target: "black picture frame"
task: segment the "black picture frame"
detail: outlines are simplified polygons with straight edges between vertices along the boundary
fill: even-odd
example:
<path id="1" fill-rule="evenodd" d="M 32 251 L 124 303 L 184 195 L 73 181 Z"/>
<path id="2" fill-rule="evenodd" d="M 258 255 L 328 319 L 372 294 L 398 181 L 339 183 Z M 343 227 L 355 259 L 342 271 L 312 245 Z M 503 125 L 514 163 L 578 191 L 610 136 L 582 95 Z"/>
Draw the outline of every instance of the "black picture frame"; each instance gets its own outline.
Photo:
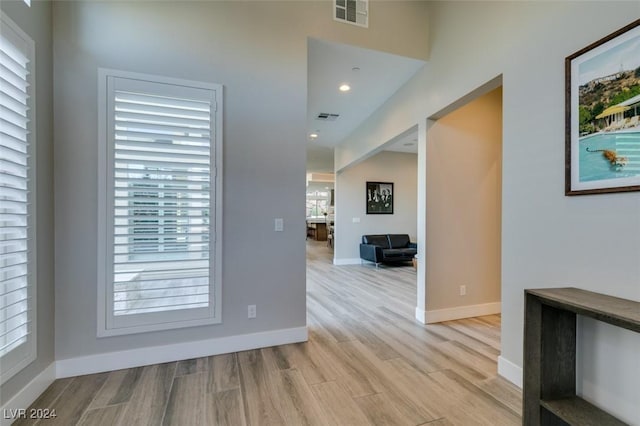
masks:
<path id="1" fill-rule="evenodd" d="M 638 41 L 640 37 L 640 19 L 628 25 L 565 58 L 565 196 L 621 192 L 640 191 L 640 174 L 637 170 L 640 163 L 635 153 L 640 146 L 640 99 L 636 89 L 640 86 L 640 67 L 638 63 Z"/>
<path id="2" fill-rule="evenodd" d="M 366 204 L 366 214 L 394 214 L 394 182 L 377 182 L 367 181 L 366 184 L 365 196 Z"/>

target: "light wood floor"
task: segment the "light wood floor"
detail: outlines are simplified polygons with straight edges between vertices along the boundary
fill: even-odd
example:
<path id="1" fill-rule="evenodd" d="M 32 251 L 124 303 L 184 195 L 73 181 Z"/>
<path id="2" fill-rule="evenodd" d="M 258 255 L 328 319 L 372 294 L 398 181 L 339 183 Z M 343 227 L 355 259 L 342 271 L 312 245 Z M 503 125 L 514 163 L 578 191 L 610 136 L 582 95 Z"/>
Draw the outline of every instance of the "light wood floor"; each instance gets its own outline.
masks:
<path id="1" fill-rule="evenodd" d="M 38 421 L 40 425 L 256 425 L 520 425 L 521 395 L 517 388 L 495 374 L 500 345 L 500 316 L 490 316 L 425 326 L 414 321 L 416 276 L 413 267 L 331 266 L 331 250 L 322 242 L 309 241 L 307 282 L 309 342 L 57 380 L 31 407 L 56 409 L 57 419 Z"/>

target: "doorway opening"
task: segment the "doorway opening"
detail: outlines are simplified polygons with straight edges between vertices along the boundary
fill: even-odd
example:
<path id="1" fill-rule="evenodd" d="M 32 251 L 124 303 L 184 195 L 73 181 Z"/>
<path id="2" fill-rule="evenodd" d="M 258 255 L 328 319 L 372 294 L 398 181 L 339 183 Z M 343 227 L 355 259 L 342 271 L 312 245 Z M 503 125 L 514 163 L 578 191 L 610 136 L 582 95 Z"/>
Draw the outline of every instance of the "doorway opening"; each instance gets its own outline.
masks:
<path id="1" fill-rule="evenodd" d="M 416 315 L 421 322 L 429 323 L 500 314 L 501 310 L 502 149 L 502 92 L 501 77 L 498 77 L 429 119 L 426 127 L 425 162 L 425 181 L 421 189 L 425 194 L 424 234 L 425 250 L 418 282 L 418 294 L 423 293 L 423 300 L 419 297 Z"/>

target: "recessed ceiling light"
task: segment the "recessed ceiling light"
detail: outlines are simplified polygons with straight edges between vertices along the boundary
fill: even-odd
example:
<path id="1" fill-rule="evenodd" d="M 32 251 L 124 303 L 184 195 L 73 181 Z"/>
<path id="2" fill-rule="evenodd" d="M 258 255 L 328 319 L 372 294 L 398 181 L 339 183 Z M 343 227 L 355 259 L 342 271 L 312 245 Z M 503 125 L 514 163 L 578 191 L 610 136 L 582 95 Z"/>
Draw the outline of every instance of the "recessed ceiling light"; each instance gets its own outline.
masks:
<path id="1" fill-rule="evenodd" d="M 360 69 L 359 67 L 353 67 L 352 70 L 353 72 L 357 72 L 361 70 Z"/>
<path id="2" fill-rule="evenodd" d="M 343 92 L 347 92 L 351 90 L 351 87 L 347 84 L 342 84 L 339 88 L 339 90 Z"/>
<path id="3" fill-rule="evenodd" d="M 308 136 L 312 139 L 314 139 L 318 138 L 318 134 L 316 133 L 312 133 Z"/>

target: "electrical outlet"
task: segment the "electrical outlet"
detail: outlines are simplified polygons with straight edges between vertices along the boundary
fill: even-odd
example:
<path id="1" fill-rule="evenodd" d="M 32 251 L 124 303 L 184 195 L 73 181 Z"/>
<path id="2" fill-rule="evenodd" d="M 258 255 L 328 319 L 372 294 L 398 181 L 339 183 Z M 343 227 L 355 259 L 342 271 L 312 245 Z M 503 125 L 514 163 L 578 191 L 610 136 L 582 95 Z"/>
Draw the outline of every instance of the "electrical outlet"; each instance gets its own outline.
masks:
<path id="1" fill-rule="evenodd" d="M 248 318 L 252 319 L 255 318 L 256 318 L 256 305 L 248 305 Z"/>
<path id="2" fill-rule="evenodd" d="M 465 296 L 466 294 L 466 285 L 461 285 L 459 289 L 460 296 Z"/>

